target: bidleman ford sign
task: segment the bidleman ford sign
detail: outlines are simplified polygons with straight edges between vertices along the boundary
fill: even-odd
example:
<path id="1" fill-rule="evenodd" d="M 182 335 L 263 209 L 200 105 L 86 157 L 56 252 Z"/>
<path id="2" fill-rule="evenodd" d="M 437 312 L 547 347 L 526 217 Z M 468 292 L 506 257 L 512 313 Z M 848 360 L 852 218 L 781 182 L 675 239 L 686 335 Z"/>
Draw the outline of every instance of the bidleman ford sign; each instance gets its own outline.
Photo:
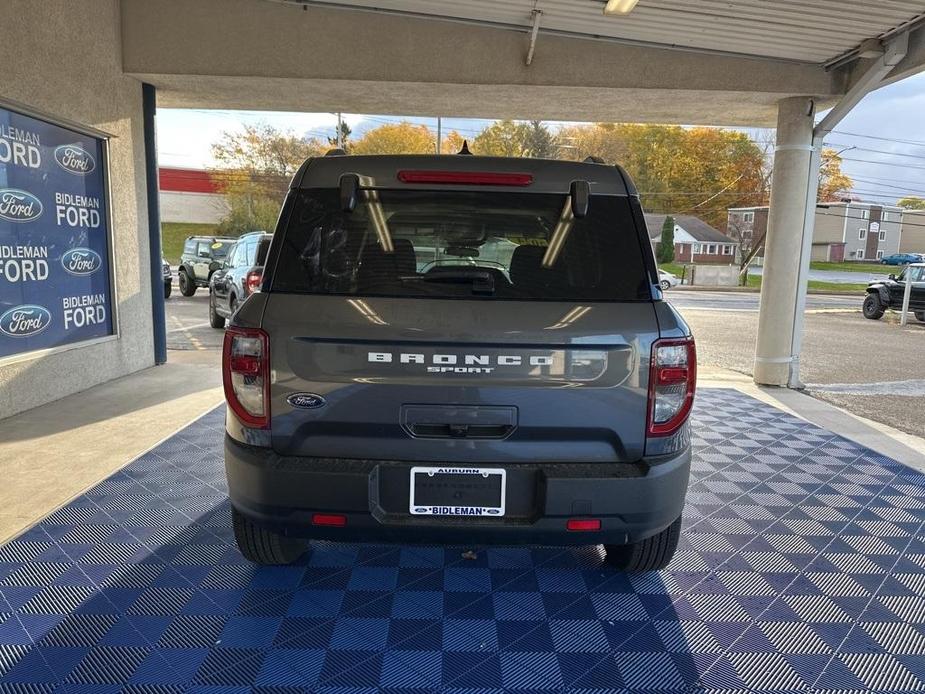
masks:
<path id="1" fill-rule="evenodd" d="M 110 279 L 110 255 L 103 141 L 93 136 L 0 107 L 0 359 L 104 337 L 114 333 Z"/>

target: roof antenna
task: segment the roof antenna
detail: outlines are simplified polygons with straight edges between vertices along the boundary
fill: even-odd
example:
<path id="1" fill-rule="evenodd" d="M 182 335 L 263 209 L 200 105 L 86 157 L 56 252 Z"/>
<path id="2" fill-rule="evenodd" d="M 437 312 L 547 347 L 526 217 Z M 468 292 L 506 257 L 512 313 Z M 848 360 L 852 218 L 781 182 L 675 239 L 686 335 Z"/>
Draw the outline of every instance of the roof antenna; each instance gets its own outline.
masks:
<path id="1" fill-rule="evenodd" d="M 466 140 L 465 139 L 460 150 L 457 155 L 472 155 L 472 152 L 469 150 L 468 145 Z"/>

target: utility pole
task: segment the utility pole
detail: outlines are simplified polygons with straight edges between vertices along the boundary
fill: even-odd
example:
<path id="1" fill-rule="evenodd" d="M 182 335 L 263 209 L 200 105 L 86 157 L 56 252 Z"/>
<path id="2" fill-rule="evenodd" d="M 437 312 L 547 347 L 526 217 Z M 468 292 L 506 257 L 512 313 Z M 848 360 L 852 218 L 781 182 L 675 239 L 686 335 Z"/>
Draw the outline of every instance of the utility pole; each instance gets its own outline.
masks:
<path id="1" fill-rule="evenodd" d="M 437 131 L 436 148 L 436 152 L 438 155 L 441 154 L 442 139 L 442 118 L 438 116 L 437 119 Z"/>
<path id="2" fill-rule="evenodd" d="M 336 145 L 338 149 L 343 149 L 343 137 L 342 120 L 342 116 L 341 112 L 337 112 L 337 122 Z"/>

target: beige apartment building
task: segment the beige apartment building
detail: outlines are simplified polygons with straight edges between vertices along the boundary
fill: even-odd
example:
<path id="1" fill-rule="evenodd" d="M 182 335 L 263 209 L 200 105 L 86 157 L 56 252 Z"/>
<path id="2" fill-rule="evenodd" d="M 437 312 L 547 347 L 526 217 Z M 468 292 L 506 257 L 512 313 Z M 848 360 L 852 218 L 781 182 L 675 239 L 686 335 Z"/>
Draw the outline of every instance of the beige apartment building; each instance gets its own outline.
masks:
<path id="1" fill-rule="evenodd" d="M 902 251 L 903 211 L 901 207 L 850 201 L 817 204 L 812 249 L 812 260 L 833 262 L 850 261 L 877 261 L 884 257 Z M 761 240 L 767 229 L 767 207 L 746 207 L 728 209 L 727 228 L 729 235 L 742 238 L 742 245 L 747 248 Z M 925 214 L 919 214 L 919 221 L 924 227 L 913 227 L 907 222 L 906 229 L 925 232 Z M 918 236 L 925 241 L 925 233 Z M 912 244 L 925 247 L 925 243 Z M 764 255 L 762 249 L 757 257 Z"/>

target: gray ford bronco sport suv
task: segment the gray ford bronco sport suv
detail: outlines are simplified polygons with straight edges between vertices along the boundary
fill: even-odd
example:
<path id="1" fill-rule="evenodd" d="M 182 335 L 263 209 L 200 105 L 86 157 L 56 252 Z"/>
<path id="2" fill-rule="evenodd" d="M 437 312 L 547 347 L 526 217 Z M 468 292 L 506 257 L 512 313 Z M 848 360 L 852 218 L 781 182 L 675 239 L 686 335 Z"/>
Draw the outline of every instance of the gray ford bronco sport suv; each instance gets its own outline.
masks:
<path id="1" fill-rule="evenodd" d="M 236 541 L 245 558 L 263 564 L 291 563 L 306 549 L 306 539 L 483 544 L 603 545 L 609 562 L 623 570 L 642 571 L 664 568 L 676 549 L 691 460 L 689 422 L 696 377 L 694 341 L 686 324 L 663 298 L 637 192 L 622 168 L 595 163 L 460 156 L 335 156 L 307 160 L 294 177 L 269 251 L 261 287 L 233 315 L 223 341 L 223 373 L 227 407 L 225 459 Z"/>

